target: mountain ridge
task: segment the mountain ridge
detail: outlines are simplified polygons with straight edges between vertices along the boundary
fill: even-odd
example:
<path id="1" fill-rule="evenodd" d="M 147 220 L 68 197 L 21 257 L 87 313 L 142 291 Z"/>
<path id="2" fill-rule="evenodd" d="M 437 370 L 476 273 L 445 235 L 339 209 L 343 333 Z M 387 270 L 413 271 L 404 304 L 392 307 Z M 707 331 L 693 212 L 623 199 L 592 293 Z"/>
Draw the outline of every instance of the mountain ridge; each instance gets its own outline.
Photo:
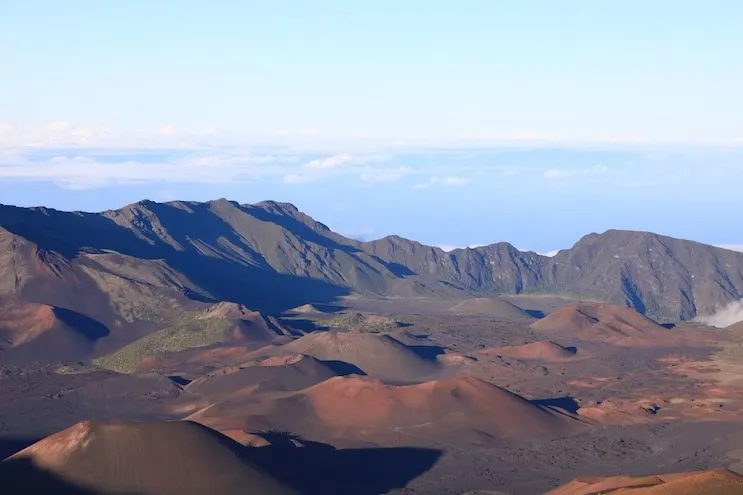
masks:
<path id="1" fill-rule="evenodd" d="M 99 279 L 116 276 L 117 283 L 156 292 L 168 289 L 189 299 L 213 302 L 227 300 L 272 313 L 310 302 L 322 302 L 353 293 L 371 296 L 431 296 L 521 294 L 560 294 L 629 306 L 649 316 L 685 320 L 714 311 L 731 301 L 743 298 L 743 253 L 648 232 L 612 229 L 583 236 L 571 247 L 549 257 L 530 251 L 521 251 L 507 242 L 450 251 L 393 235 L 370 241 L 359 241 L 342 236 L 289 203 L 272 201 L 244 204 L 222 198 L 208 202 L 176 201 L 162 203 L 146 200 L 98 213 L 67 212 L 45 207 L 24 208 L 0 205 L 0 242 L 4 247 L 0 261 L 0 299 L 18 297 L 56 305 L 59 301 L 46 301 L 48 290 L 17 291 L 17 286 L 34 287 L 42 285 L 38 270 L 68 270 L 70 281 L 58 280 L 54 287 L 91 285 L 90 277 L 101 298 L 111 299 L 111 292 Z M 108 260 L 118 255 L 128 261 L 117 264 Z M 17 247 L 10 256 L 10 245 L 23 246 L 22 260 Z"/>

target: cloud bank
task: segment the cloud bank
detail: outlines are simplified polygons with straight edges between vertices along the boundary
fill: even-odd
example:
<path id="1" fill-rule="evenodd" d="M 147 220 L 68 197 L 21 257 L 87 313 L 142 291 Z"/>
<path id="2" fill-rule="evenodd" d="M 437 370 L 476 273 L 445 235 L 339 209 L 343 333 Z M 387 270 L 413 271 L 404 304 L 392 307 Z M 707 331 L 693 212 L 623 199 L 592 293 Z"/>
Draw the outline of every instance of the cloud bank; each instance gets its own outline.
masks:
<path id="1" fill-rule="evenodd" d="M 690 155 L 657 153 L 649 155 L 610 151 L 550 149 L 441 149 L 437 148 L 356 150 L 312 150 L 282 146 L 229 147 L 204 144 L 187 148 L 179 147 L 180 131 L 169 124 L 147 132 L 148 136 L 170 141 L 173 147 L 105 148 L 51 146 L 33 147 L 0 146 L 0 181 L 48 182 L 65 188 L 84 189 L 153 183 L 164 185 L 181 184 L 226 184 L 261 181 L 268 181 L 294 187 L 314 187 L 322 181 L 342 181 L 370 187 L 375 186 L 403 187 L 418 189 L 461 189 L 461 194 L 471 190 L 479 194 L 523 188 L 537 197 L 553 187 L 583 187 L 628 188 L 649 190 L 694 184 L 698 188 L 729 188 L 743 180 L 743 170 L 739 166 L 743 152 L 724 155 L 725 161 L 711 172 L 705 168 L 704 181 L 699 178 L 700 167 L 711 160 L 707 154 Z M 99 135 L 109 136 L 105 130 L 77 127 L 65 122 L 54 122 L 46 126 L 46 135 L 74 135 L 82 143 Z M 0 137 L 16 132 L 12 126 L 0 127 Z M 725 245 L 729 249 L 741 249 L 733 245 Z"/>
<path id="2" fill-rule="evenodd" d="M 743 321 L 743 298 L 739 301 L 734 301 L 718 312 L 711 315 L 697 317 L 695 320 L 707 325 L 713 326 L 719 328 L 725 328 L 738 322 Z"/>

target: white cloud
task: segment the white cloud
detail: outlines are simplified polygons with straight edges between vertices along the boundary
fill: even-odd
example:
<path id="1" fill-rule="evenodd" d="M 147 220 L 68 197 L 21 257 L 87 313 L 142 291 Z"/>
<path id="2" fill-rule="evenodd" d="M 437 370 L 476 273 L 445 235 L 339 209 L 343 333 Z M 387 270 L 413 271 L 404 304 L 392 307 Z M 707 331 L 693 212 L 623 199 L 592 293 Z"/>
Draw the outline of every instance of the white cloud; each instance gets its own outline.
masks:
<path id="1" fill-rule="evenodd" d="M 346 153 L 341 154 L 332 156 L 320 159 L 315 159 L 306 164 L 308 168 L 325 169 L 330 169 L 335 168 L 344 164 L 352 163 L 356 160 L 354 156 Z"/>
<path id="2" fill-rule="evenodd" d="M 283 182 L 286 184 L 300 184 L 312 181 L 315 178 L 310 175 L 294 174 L 288 174 L 283 177 Z"/>
<path id="3" fill-rule="evenodd" d="M 377 168 L 370 165 L 374 163 L 387 161 L 392 157 L 378 154 L 354 155 L 347 153 L 341 153 L 311 160 L 303 165 L 297 170 L 284 177 L 284 182 L 288 184 L 299 184 L 328 178 L 337 175 L 355 175 L 365 182 L 377 182 L 395 180 L 405 175 L 407 167 L 390 168 Z"/>
<path id="4" fill-rule="evenodd" d="M 333 231 L 337 232 L 345 237 L 359 241 L 364 242 L 372 240 L 376 238 L 377 234 L 375 229 L 371 227 L 352 228 L 348 229 L 341 227 L 337 228 L 332 228 Z"/>
<path id="5" fill-rule="evenodd" d="M 460 245 L 449 245 L 445 244 L 443 245 L 438 245 L 439 248 L 446 252 L 450 252 L 459 249 L 464 249 L 468 248 L 472 249 L 485 246 L 488 244 L 482 244 Z"/>
<path id="6" fill-rule="evenodd" d="M 720 328 L 724 328 L 743 320 L 743 299 L 732 302 L 719 311 L 711 315 L 706 315 L 698 316 L 695 320 L 708 325 Z"/>
<path id="7" fill-rule="evenodd" d="M 115 156 L 107 155 L 103 158 L 94 155 L 88 156 L 81 155 L 32 157 L 17 153 L 4 154 L 0 163 L 0 180 L 6 179 L 51 182 L 66 188 L 85 189 L 124 184 L 159 183 L 199 183 L 221 184 L 252 181 L 272 176 L 286 175 L 292 166 L 291 157 L 264 155 L 226 157 L 222 158 L 213 156 L 182 158 L 153 162 L 143 162 L 130 155 Z"/>
<path id="8" fill-rule="evenodd" d="M 414 186 L 416 188 L 427 188 L 435 185 L 439 185 L 455 187 L 460 187 L 469 184 L 471 181 L 471 179 L 462 177 L 455 177 L 451 176 L 447 177 L 431 176 L 427 182 L 421 183 Z"/>
<path id="9" fill-rule="evenodd" d="M 537 254 L 548 257 L 553 257 L 559 253 L 557 252 L 561 251 L 558 249 L 554 249 L 556 250 L 550 250 L 542 252 L 537 252 Z"/>

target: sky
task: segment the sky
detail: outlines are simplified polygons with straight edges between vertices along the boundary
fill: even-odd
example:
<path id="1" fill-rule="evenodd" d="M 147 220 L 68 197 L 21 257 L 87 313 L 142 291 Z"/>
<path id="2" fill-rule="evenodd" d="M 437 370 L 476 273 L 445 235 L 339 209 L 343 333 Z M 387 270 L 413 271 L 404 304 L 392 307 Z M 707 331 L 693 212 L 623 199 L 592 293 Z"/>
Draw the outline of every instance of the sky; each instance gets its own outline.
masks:
<path id="1" fill-rule="evenodd" d="M 368 240 L 392 233 L 449 248 L 508 240 L 520 248 L 546 252 L 570 246 L 584 234 L 615 228 L 646 230 L 718 245 L 743 246 L 739 193 L 743 178 L 743 29 L 743 1 L 711 0 L 706 2 L 550 0 L 518 2 L 491 0 L 369 2 L 281 0 L 262 1 L 130 0 L 123 2 L 92 0 L 0 0 L 0 203 L 98 211 L 141 200 L 206 200 L 224 197 L 244 203 L 270 199 L 289 201 L 341 233 Z"/>

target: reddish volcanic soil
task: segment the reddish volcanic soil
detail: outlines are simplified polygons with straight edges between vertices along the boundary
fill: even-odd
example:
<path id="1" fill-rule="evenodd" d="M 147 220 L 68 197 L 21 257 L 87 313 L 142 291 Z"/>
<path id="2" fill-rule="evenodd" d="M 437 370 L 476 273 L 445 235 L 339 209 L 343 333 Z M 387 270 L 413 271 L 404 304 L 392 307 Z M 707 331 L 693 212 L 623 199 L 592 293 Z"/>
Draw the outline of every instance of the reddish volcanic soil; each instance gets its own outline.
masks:
<path id="1" fill-rule="evenodd" d="M 295 492 L 273 479 L 255 466 L 247 463 L 239 457 L 239 445 L 218 433 L 192 422 L 147 422 L 85 421 L 46 438 L 12 456 L 0 464 L 0 476 L 4 483 L 3 488 L 26 485 L 29 493 L 56 493 L 63 480 L 70 484 L 97 492 L 131 494 L 137 493 L 176 494 L 222 494 L 226 495 L 251 493 L 270 494 L 290 494 Z M 30 465 L 29 469 L 20 469 L 21 464 Z M 37 473 L 46 472 L 47 479 Z"/>
<path id="2" fill-rule="evenodd" d="M 497 347 L 484 349 L 476 354 L 503 356 L 525 360 L 533 360 L 557 363 L 558 362 L 568 361 L 576 358 L 576 351 L 562 346 L 550 341 L 540 341 L 521 345 Z"/>
<path id="3" fill-rule="evenodd" d="M 549 491 L 546 495 L 595 495 L 611 493 L 633 495 L 737 495 L 743 493 L 743 476 L 725 469 L 718 470 L 638 477 L 620 476 L 601 478 L 578 478 L 559 488 Z"/>
<path id="4" fill-rule="evenodd" d="M 644 345 L 666 341 L 675 335 L 652 320 L 629 308 L 610 304 L 582 302 L 572 304 L 556 310 L 544 318 L 531 324 L 531 328 L 546 333 L 557 333 L 561 335 L 588 341 L 609 342 L 622 345 Z"/>
<path id="5" fill-rule="evenodd" d="M 349 310 L 392 316 L 406 325 L 388 333 L 323 331 L 326 315 L 307 313 L 283 336 L 272 326 L 270 318 L 235 305 L 215 305 L 204 315 L 256 323 L 257 334 L 279 336 L 270 340 L 232 342 L 155 357 L 142 364 L 150 372 L 121 375 L 77 361 L 34 368 L 0 362 L 0 433 L 31 440 L 89 418 L 149 419 L 154 420 L 188 418 L 217 430 L 240 443 L 258 447 L 248 451 L 259 466 L 308 493 L 365 495 L 429 493 L 438 495 L 489 494 L 535 495 L 583 476 L 577 488 L 632 479 L 603 477 L 741 467 L 742 454 L 734 450 L 743 440 L 743 361 L 729 333 L 688 323 L 669 330 L 626 308 L 594 303 L 572 303 L 537 322 L 526 318 L 508 319 L 489 313 L 451 311 L 452 301 L 346 300 Z M 127 441 L 103 433 L 93 422 L 91 438 L 108 438 L 95 452 L 96 460 L 74 454 L 52 477 L 76 475 L 79 483 L 107 483 L 83 472 L 83 462 L 97 470 L 95 462 L 117 463 L 134 451 L 147 459 L 149 446 L 129 449 Z M 168 456 L 182 461 L 181 452 L 214 451 L 188 440 L 175 451 L 157 450 L 160 461 L 147 461 L 167 474 L 189 478 L 175 467 L 162 466 Z M 28 329 L 44 328 L 48 310 L 20 312 L 7 320 L 28 321 Z M 43 479 L 38 466 L 14 460 L 2 465 L 0 472 L 18 477 L 23 470 Z M 198 454 L 188 469 L 208 478 L 220 469 Z M 64 333 L 56 326 L 15 347 L 19 350 Z M 133 440 L 148 435 L 164 446 L 173 441 L 158 429 L 126 435 Z M 668 476 L 653 476 L 653 491 L 679 486 Z M 523 296 L 517 303 L 530 311 L 544 311 Z M 54 447 L 39 462 L 55 463 Z M 137 480 L 127 461 L 120 471 Z M 697 488 L 703 476 L 683 481 Z M 0 359 L 16 350 L 5 348 Z M 290 328 L 295 320 L 281 320 Z"/>
<path id="6" fill-rule="evenodd" d="M 234 366 L 229 366 L 212 372 L 193 381 L 185 387 L 185 391 L 210 398 L 226 397 L 232 394 L 247 392 L 251 393 L 266 392 L 290 391 L 303 389 L 321 382 L 337 375 L 331 367 L 312 357 L 300 355 L 273 357 L 258 361 L 250 361 Z"/>
<path id="7" fill-rule="evenodd" d="M 54 313 L 54 308 L 43 304 L 19 302 L 0 308 L 0 345 L 7 347 L 15 347 L 31 341 L 48 331 L 53 330 L 59 323 Z"/>
<path id="8" fill-rule="evenodd" d="M 387 385 L 378 380 L 365 377 L 352 376 L 332 378 L 305 390 L 271 399 L 228 400 L 205 409 L 189 418 L 220 429 L 234 429 L 240 427 L 252 431 L 268 430 L 291 431 L 310 438 L 375 441 L 415 442 L 422 438 L 435 438 L 441 441 L 484 443 L 505 438 L 529 438 L 562 436 L 581 430 L 585 424 L 561 411 L 535 405 L 515 394 L 478 379 L 465 376 L 450 380 L 429 382 L 406 386 Z"/>
<path id="9" fill-rule="evenodd" d="M 381 334 L 327 331 L 309 334 L 270 352 L 275 353 L 306 354 L 322 360 L 348 363 L 357 367 L 368 375 L 390 382 L 409 382 L 424 379 L 432 376 L 439 371 L 436 361 L 422 357 L 394 338 Z"/>
<path id="10" fill-rule="evenodd" d="M 108 330 L 95 322 L 70 311 L 43 304 L 16 301 L 0 306 L 0 351 L 4 351 L 3 358 L 8 361 L 17 361 L 38 360 L 49 361 L 62 360 L 89 355 L 93 352 L 96 339 L 106 335 Z"/>

